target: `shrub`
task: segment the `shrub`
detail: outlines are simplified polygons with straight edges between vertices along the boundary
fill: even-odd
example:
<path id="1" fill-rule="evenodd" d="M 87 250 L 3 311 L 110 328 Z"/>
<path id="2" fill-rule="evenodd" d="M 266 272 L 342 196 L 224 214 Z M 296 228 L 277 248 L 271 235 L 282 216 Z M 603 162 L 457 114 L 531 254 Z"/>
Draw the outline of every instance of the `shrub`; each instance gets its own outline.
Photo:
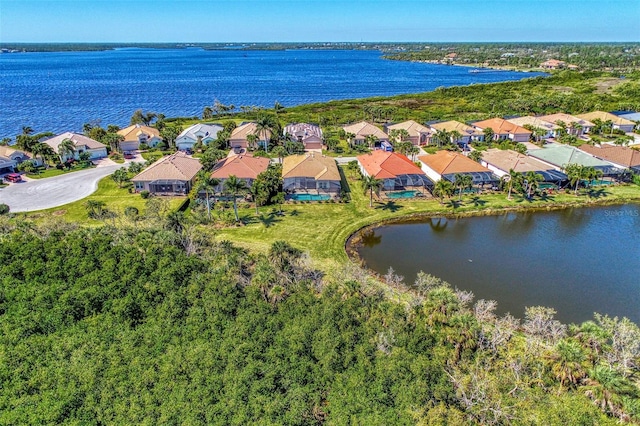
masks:
<path id="1" fill-rule="evenodd" d="M 150 196 L 151 195 L 149 191 L 148 190 L 144 190 L 140 192 L 141 197 L 144 199 L 148 199 Z"/>
<path id="2" fill-rule="evenodd" d="M 10 208 L 7 204 L 1 203 L 0 204 L 0 215 L 8 214 L 10 212 Z"/>

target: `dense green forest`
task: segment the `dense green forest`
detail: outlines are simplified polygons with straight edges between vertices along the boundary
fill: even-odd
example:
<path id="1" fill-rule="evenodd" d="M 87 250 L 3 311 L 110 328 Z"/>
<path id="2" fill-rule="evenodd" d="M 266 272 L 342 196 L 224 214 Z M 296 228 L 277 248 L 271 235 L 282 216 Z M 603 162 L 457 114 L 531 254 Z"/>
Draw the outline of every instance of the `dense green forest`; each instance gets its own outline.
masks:
<path id="1" fill-rule="evenodd" d="M 453 288 L 431 276 L 421 274 L 416 281 L 417 291 L 393 299 L 381 284 L 352 264 L 330 275 L 311 269 L 304 253 L 284 242 L 275 242 L 266 254 L 250 253 L 227 242 L 214 242 L 210 235 L 185 227 L 172 217 L 153 226 L 82 228 L 56 221 L 39 228 L 14 217 L 0 220 L 0 424 L 411 424 L 434 425 L 455 424 L 600 425 L 640 419 L 639 391 L 636 384 L 640 357 L 640 330 L 629 321 L 597 316 L 594 321 L 568 327 L 554 320 L 552 311 L 538 307 L 529 309 L 524 320 L 494 315 L 494 301 L 472 301 L 472 295 Z"/>

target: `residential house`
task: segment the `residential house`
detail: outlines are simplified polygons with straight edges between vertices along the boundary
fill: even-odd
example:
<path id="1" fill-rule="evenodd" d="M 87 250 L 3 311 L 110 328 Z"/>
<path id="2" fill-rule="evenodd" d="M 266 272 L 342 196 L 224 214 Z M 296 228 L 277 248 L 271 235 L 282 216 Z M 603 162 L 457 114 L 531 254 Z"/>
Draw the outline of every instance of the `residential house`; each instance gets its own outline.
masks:
<path id="1" fill-rule="evenodd" d="M 617 129 L 622 131 L 626 133 L 633 132 L 634 128 L 636 124 L 632 121 L 616 115 L 612 114 L 608 112 L 600 111 L 589 112 L 591 113 L 580 114 L 576 115 L 576 117 L 592 122 L 598 119 L 604 122 L 611 121 L 613 129 Z"/>
<path id="2" fill-rule="evenodd" d="M 515 142 L 529 142 L 532 132 L 520 126 L 501 118 L 491 118 L 491 119 L 480 121 L 473 123 L 474 127 L 482 131 L 487 128 L 491 128 L 493 131 L 495 140 L 504 140 L 509 139 Z"/>
<path id="3" fill-rule="evenodd" d="M 450 133 L 455 133 L 460 134 L 451 142 L 463 146 L 467 145 L 471 142 L 480 141 L 484 140 L 484 134 L 476 128 L 454 120 L 448 121 L 430 124 L 429 125 L 432 135 L 440 131 L 444 131 Z M 428 143 L 431 144 L 432 140 Z"/>
<path id="4" fill-rule="evenodd" d="M 240 125 L 233 130 L 230 136 L 229 143 L 232 148 L 248 148 L 250 145 L 250 141 L 251 137 L 248 135 L 256 135 L 256 145 L 263 148 L 266 147 L 271 137 L 271 132 L 266 130 L 258 134 L 257 128 L 257 124 L 253 122 L 248 122 Z"/>
<path id="5" fill-rule="evenodd" d="M 381 143 L 389 141 L 388 135 L 376 126 L 365 121 L 362 121 L 357 123 L 343 127 L 343 129 L 348 135 L 350 134 L 354 135 L 349 142 L 355 145 L 366 144 L 368 135 L 377 138 L 376 146 L 380 146 Z"/>
<path id="6" fill-rule="evenodd" d="M 189 193 L 195 180 L 197 173 L 201 170 L 202 166 L 199 160 L 188 156 L 183 152 L 179 151 L 175 153 L 160 159 L 148 167 L 132 179 L 136 192 L 146 190 L 153 194 L 164 195 L 185 195 Z"/>
<path id="7" fill-rule="evenodd" d="M 636 123 L 636 127 L 640 126 L 640 112 L 630 112 L 632 113 L 627 113 L 621 114 L 618 116 L 628 120 L 629 120 L 635 123 Z"/>
<path id="8" fill-rule="evenodd" d="M 283 188 L 286 193 L 306 193 L 311 192 L 336 194 L 340 192 L 341 188 L 341 177 L 334 158 L 324 156 L 312 152 L 302 155 L 295 155 L 284 157 L 282 174 L 283 178 Z"/>
<path id="9" fill-rule="evenodd" d="M 121 135 L 124 139 L 120 143 L 120 149 L 123 151 L 133 151 L 139 149 L 140 144 L 145 144 L 150 147 L 155 147 L 162 141 L 159 130 L 155 128 L 139 124 L 134 124 L 118 131 L 117 134 Z"/>
<path id="10" fill-rule="evenodd" d="M 206 146 L 211 142 L 217 139 L 218 133 L 223 130 L 223 127 L 217 124 L 194 124 L 181 132 L 178 136 L 175 141 L 177 149 L 185 151 L 188 150 L 193 150 L 194 145 L 199 141 Z"/>
<path id="11" fill-rule="evenodd" d="M 558 60 L 554 59 L 550 59 L 540 64 L 540 68 L 545 69 L 554 70 L 564 68 L 567 64 L 563 61 Z"/>
<path id="12" fill-rule="evenodd" d="M 420 124 L 412 120 L 409 120 L 404 122 L 385 126 L 385 132 L 390 135 L 393 130 L 404 130 L 408 132 L 409 138 L 408 140 L 414 145 L 419 146 L 426 145 L 430 139 L 431 135 L 431 130 L 427 127 Z"/>
<path id="13" fill-rule="evenodd" d="M 214 168 L 211 177 L 219 180 L 219 184 L 216 188 L 216 192 L 223 192 L 224 182 L 232 175 L 241 180 L 244 180 L 250 189 L 254 181 L 260 173 L 266 171 L 270 163 L 269 158 L 259 157 L 255 157 L 248 155 L 235 155 L 226 158 L 218 163 Z"/>
<path id="14" fill-rule="evenodd" d="M 398 153 L 381 150 L 376 150 L 371 153 L 358 156 L 357 160 L 361 171 L 364 176 L 370 176 L 383 181 L 382 190 L 387 191 L 413 189 L 415 188 L 422 189 L 433 186 L 432 182 L 428 179 L 424 171 L 405 156 Z"/>
<path id="15" fill-rule="evenodd" d="M 568 133 L 578 137 L 580 137 L 589 132 L 594 127 L 594 123 L 578 117 L 563 113 L 556 113 L 547 115 L 539 116 L 538 118 L 545 121 L 557 124 L 564 123 L 565 126 Z"/>
<path id="16" fill-rule="evenodd" d="M 547 132 L 541 135 L 533 135 L 538 137 L 543 140 L 545 139 L 554 138 L 558 136 L 558 130 L 560 130 L 560 126 L 559 126 L 553 122 L 543 120 L 539 117 L 529 116 L 519 117 L 511 118 L 507 119 L 507 121 L 521 127 L 530 126 L 533 128 L 541 129 Z"/>
<path id="17" fill-rule="evenodd" d="M 323 136 L 322 131 L 319 126 L 313 124 L 303 123 L 292 123 L 294 124 L 289 124 L 285 127 L 283 132 L 285 136 L 289 137 L 291 140 L 303 143 L 305 150 L 322 150 L 323 144 Z"/>
<path id="18" fill-rule="evenodd" d="M 419 156 L 418 159 L 422 164 L 421 168 L 426 174 L 428 178 L 434 182 L 445 179 L 451 182 L 455 182 L 455 174 L 461 174 L 470 175 L 473 180 L 473 184 L 481 186 L 488 185 L 495 185 L 499 179 L 487 168 L 459 153 L 455 152 L 442 150 L 430 155 Z"/>
<path id="19" fill-rule="evenodd" d="M 5 173 L 11 172 L 15 172 L 17 165 L 27 160 L 32 160 L 32 156 L 22 151 L 14 149 L 8 146 L 0 146 L 0 174 Z"/>
<path id="20" fill-rule="evenodd" d="M 566 175 L 560 171 L 545 163 L 529 156 L 510 150 L 490 149 L 484 152 L 480 163 L 498 176 L 502 177 L 509 174 L 511 170 L 524 174 L 528 172 L 534 172 L 543 176 L 545 182 L 560 184 L 568 180 Z"/>
<path id="21" fill-rule="evenodd" d="M 626 147 L 605 144 L 601 145 L 593 145 L 583 144 L 579 149 L 584 152 L 597 158 L 611 163 L 616 166 L 623 169 L 630 169 L 635 174 L 640 174 L 640 151 Z"/>
<path id="22" fill-rule="evenodd" d="M 552 166 L 554 169 L 564 171 L 567 165 L 572 164 L 577 164 L 586 167 L 592 167 L 603 173 L 603 176 L 614 177 L 621 175 L 625 171 L 609 162 L 598 159 L 591 155 L 572 146 L 559 144 L 555 144 L 541 149 L 532 150 L 527 152 L 528 155 Z"/>
<path id="23" fill-rule="evenodd" d="M 86 136 L 70 132 L 66 132 L 49 139 L 42 141 L 51 147 L 55 153 L 61 156 L 61 160 L 65 161 L 71 158 L 78 160 L 83 152 L 87 152 L 90 156 L 91 160 L 103 158 L 107 156 L 107 150 L 105 145 Z M 69 153 L 61 153 L 59 147 L 62 142 L 67 139 L 71 140 L 75 146 L 75 150 L 72 155 Z"/>

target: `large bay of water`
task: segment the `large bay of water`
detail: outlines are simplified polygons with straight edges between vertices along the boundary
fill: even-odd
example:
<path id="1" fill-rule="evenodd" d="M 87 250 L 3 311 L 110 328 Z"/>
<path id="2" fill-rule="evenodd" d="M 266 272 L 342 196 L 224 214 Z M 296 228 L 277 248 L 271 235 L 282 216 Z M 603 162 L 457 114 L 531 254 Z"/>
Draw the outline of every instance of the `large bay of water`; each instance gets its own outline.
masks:
<path id="1" fill-rule="evenodd" d="M 558 310 L 557 318 L 566 323 L 579 323 L 593 318 L 594 312 L 620 317 L 626 316 L 640 325 L 640 205 L 635 205 L 614 206 L 570 209 L 548 212 L 510 213 L 494 216 L 453 219 L 431 219 L 426 221 L 385 226 L 368 233 L 359 252 L 369 268 L 384 275 L 391 265 L 408 282 L 413 282 L 420 269 L 443 279 L 461 289 L 472 291 L 478 299 L 492 299 L 498 301 L 499 313 L 509 312 L 522 319 L 526 306 L 548 306 Z"/>
<path id="2" fill-rule="evenodd" d="M 540 74 L 499 71 L 473 74 L 463 67 L 383 60 L 377 51 L 296 50 L 286 51 L 247 51 L 231 50 L 207 51 L 200 49 L 126 49 L 105 51 L 1 54 L 0 59 L 0 137 L 15 136 L 23 126 L 31 126 L 36 131 L 79 131 L 84 123 L 100 119 L 103 126 L 109 124 L 126 125 L 134 110 L 139 109 L 161 112 L 168 116 L 189 116 L 200 115 L 204 106 L 213 104 L 215 99 L 225 104 L 272 107 L 276 101 L 286 106 L 342 99 L 392 95 L 430 91 L 440 86 L 464 85 L 521 79 Z"/>

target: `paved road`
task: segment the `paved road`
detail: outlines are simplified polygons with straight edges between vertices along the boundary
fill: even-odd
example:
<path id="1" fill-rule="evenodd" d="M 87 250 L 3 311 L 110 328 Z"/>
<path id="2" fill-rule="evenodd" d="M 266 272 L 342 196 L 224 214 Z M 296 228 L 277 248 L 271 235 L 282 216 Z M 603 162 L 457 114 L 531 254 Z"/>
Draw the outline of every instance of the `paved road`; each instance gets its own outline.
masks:
<path id="1" fill-rule="evenodd" d="M 64 205 L 84 198 L 95 192 L 99 180 L 123 166 L 122 164 L 108 164 L 94 168 L 43 179 L 37 179 L 27 182 L 15 183 L 0 189 L 0 202 L 9 205 L 11 212 L 23 212 L 40 210 Z"/>

